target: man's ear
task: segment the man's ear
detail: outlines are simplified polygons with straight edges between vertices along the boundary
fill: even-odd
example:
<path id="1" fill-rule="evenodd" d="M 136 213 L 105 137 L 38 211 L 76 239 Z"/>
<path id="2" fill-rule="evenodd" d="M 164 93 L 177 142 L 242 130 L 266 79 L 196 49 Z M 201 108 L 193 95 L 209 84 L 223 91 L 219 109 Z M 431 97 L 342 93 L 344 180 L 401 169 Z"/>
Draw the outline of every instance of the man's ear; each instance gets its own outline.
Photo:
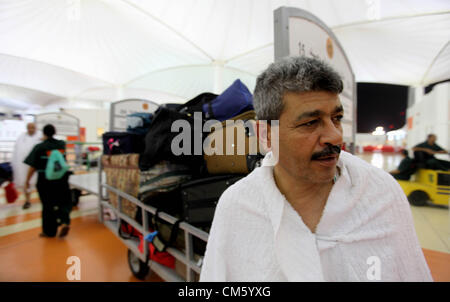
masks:
<path id="1" fill-rule="evenodd" d="M 257 124 L 257 131 L 258 139 L 260 143 L 259 145 L 261 150 L 260 151 L 264 154 L 271 150 L 271 131 L 270 127 L 271 127 L 267 121 L 264 121 L 258 120 L 256 126 Z"/>

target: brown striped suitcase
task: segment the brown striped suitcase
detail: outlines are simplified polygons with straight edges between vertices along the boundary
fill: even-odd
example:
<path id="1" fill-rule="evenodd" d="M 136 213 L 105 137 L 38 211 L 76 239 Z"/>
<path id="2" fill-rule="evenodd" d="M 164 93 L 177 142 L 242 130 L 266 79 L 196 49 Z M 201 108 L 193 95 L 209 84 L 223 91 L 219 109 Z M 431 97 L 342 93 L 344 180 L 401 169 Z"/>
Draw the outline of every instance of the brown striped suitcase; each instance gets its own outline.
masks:
<path id="1" fill-rule="evenodd" d="M 217 124 L 218 128 L 212 127 L 212 131 L 206 138 L 204 142 L 204 159 L 206 163 L 207 170 L 209 174 L 249 174 L 257 165 L 262 156 L 259 151 L 259 146 L 256 131 L 255 111 L 251 110 L 243 113 L 229 120 Z"/>

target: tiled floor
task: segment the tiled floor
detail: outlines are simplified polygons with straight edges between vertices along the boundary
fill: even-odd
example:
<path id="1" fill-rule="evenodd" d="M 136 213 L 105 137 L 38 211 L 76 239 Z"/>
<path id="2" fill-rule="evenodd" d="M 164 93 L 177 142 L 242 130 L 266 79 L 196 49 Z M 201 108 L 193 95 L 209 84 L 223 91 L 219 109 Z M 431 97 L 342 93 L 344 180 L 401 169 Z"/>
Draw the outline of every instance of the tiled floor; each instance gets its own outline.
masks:
<path id="1" fill-rule="evenodd" d="M 21 207 L 23 200 L 21 196 L 15 204 L 5 204 L 4 198 L 0 193 L 0 281 L 67 281 L 66 272 L 69 267 L 66 263 L 68 256 L 78 256 L 81 262 L 81 281 L 138 281 L 131 273 L 127 263 L 127 250 L 124 244 L 99 222 L 96 215 L 97 207 L 97 198 L 92 195 L 82 197 L 79 206 L 73 210 L 71 231 L 66 239 L 43 239 L 38 237 L 41 223 L 41 207 L 36 192 L 32 196 L 32 207 L 24 212 Z M 411 207 L 417 234 L 435 281 L 450 281 L 450 213 L 448 208 L 428 207 Z M 360 157 L 372 164 L 388 171 L 396 168 L 401 159 L 399 155 L 373 154 L 361 154 Z M 162 281 L 156 274 L 148 275 L 147 281 Z"/>
<path id="2" fill-rule="evenodd" d="M 9 235 L 0 238 L 0 281 L 55 282 L 61 282 L 68 281 L 67 272 L 70 266 L 67 261 L 70 256 L 77 256 L 80 260 L 80 281 L 89 282 L 133 282 L 140 281 L 132 275 L 127 262 L 127 249 L 125 245 L 97 220 L 97 215 L 81 216 L 72 220 L 71 229 L 68 236 L 64 239 L 54 238 L 38 238 L 40 228 L 31 228 Z M 155 274 L 149 274 L 146 281 L 163 281 Z"/>

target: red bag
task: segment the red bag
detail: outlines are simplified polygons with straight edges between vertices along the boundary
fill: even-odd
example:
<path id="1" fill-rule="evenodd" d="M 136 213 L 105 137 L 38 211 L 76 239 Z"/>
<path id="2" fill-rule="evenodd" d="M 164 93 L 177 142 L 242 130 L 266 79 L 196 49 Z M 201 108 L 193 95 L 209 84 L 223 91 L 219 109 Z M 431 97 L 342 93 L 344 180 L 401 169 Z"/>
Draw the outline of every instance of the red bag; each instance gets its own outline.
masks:
<path id="1" fill-rule="evenodd" d="M 10 182 L 5 188 L 7 202 L 10 203 L 14 203 L 18 197 L 18 193 L 14 186 L 13 182 Z"/>
<path id="2" fill-rule="evenodd" d="M 160 264 L 168 267 L 174 269 L 175 267 L 175 258 L 167 252 L 158 252 L 152 243 L 149 243 L 149 248 L 150 254 L 149 256 L 150 260 L 154 261 Z M 142 234 L 132 226 L 122 220 L 119 231 L 119 235 L 124 238 L 128 239 L 134 237 L 138 237 L 140 241 L 138 249 L 142 253 L 144 253 L 143 242 L 144 242 Z"/>
<path id="3" fill-rule="evenodd" d="M 150 253 L 149 254 L 150 260 L 154 261 L 160 264 L 173 269 L 175 268 L 175 258 L 167 252 L 159 252 L 157 251 L 152 243 L 149 243 L 149 249 Z M 140 242 L 139 246 L 139 250 L 142 254 L 144 252 L 143 247 L 143 237 L 140 233 L 139 236 Z"/>
<path id="4" fill-rule="evenodd" d="M 120 227 L 122 234 L 121 238 L 122 236 L 123 238 L 123 234 L 126 234 L 127 236 L 134 237 L 139 237 L 140 239 L 141 233 L 134 228 L 134 227 L 127 223 L 123 221 L 122 222 Z"/>

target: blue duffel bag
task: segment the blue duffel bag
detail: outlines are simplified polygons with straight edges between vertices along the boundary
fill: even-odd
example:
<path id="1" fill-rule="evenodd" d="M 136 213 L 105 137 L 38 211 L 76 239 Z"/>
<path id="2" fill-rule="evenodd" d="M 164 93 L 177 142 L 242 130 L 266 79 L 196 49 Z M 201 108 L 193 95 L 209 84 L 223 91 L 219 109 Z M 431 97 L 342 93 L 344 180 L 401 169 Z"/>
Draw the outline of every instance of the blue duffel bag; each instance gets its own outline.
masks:
<path id="1" fill-rule="evenodd" d="M 223 121 L 238 115 L 243 112 L 253 110 L 253 100 L 252 95 L 246 86 L 238 79 L 233 82 L 233 84 L 229 87 L 221 94 L 209 103 L 203 104 L 202 109 L 207 119 L 215 119 L 221 121 Z"/>

